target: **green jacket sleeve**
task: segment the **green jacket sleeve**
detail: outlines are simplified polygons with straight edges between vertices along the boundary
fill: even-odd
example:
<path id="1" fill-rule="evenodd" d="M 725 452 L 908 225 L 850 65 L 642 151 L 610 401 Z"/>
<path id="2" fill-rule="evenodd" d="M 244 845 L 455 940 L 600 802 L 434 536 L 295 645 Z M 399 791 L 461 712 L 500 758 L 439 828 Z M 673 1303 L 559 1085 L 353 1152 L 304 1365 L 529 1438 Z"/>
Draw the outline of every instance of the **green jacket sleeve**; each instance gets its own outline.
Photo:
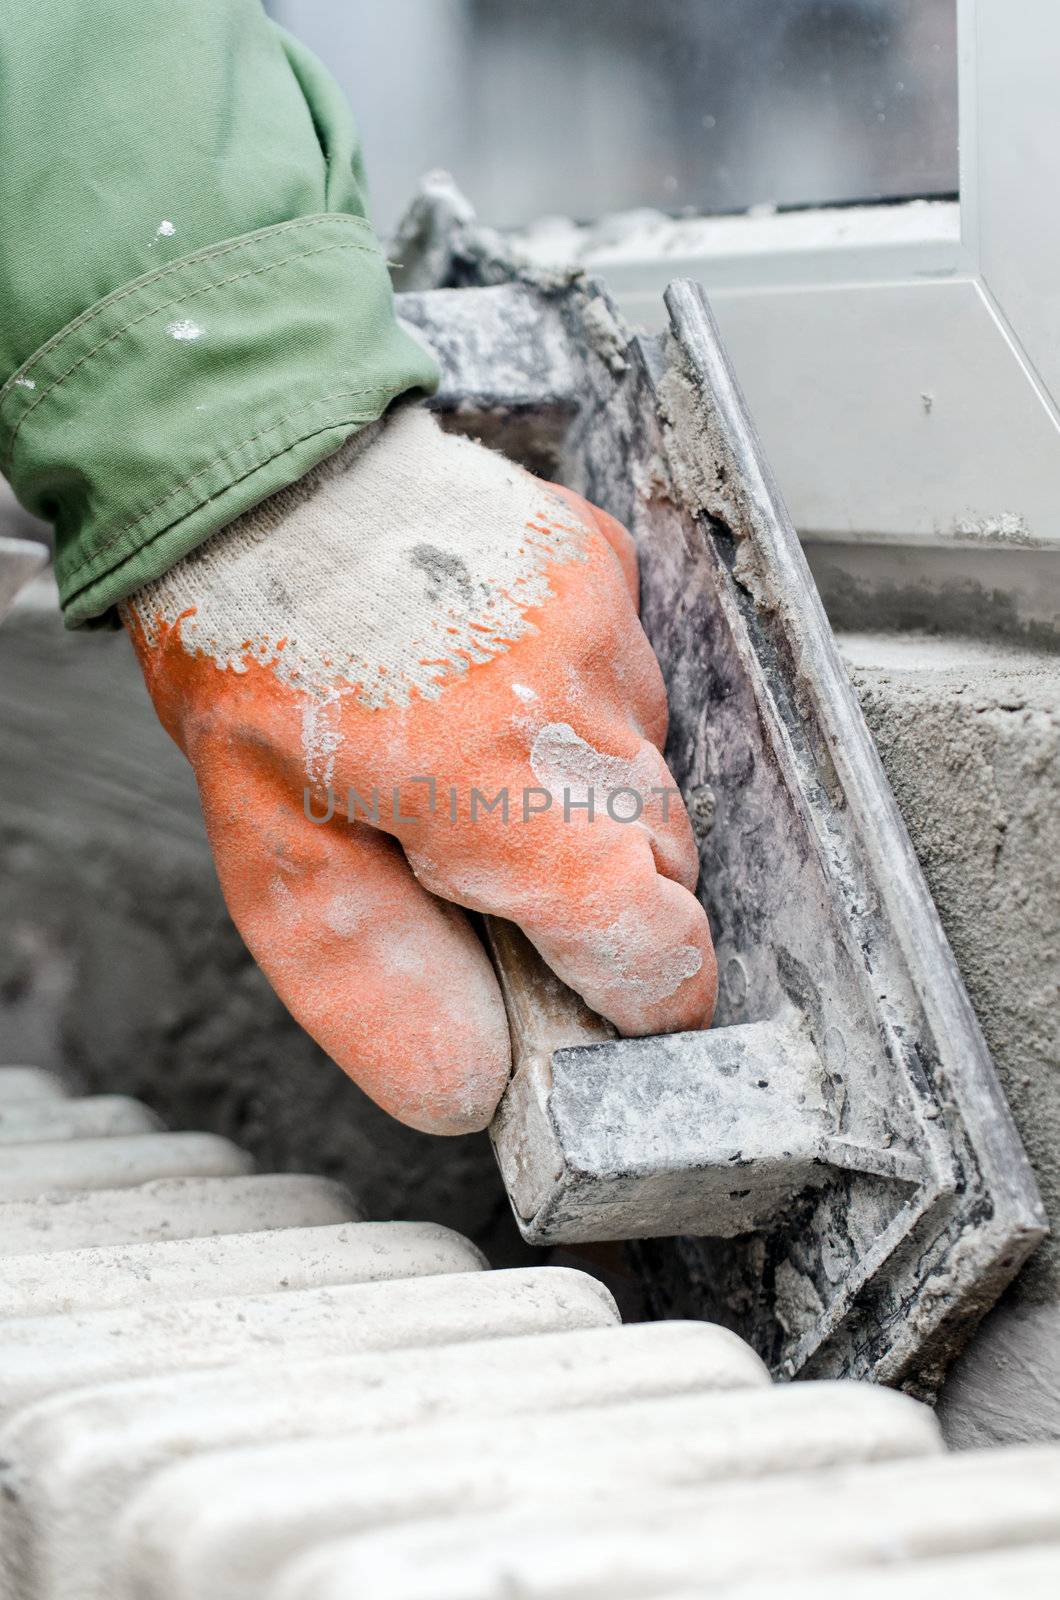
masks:
<path id="1" fill-rule="evenodd" d="M 301 475 L 405 391 L 434 387 L 432 359 L 396 324 L 385 258 L 367 222 L 357 138 L 341 95 L 315 59 L 269 21 L 253 0 L 0 0 L 0 379 L 0 466 L 24 506 L 56 527 L 56 575 L 68 625 L 95 619 L 237 515 Z"/>

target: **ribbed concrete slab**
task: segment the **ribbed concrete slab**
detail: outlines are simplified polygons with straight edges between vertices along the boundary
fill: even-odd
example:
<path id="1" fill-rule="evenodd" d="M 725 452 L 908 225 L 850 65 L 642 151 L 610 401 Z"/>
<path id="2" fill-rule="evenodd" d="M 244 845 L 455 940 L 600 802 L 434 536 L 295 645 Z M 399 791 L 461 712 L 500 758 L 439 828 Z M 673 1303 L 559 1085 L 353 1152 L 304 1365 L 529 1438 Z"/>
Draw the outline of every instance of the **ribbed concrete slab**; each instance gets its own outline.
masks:
<path id="1" fill-rule="evenodd" d="M 231 1367 L 114 1384 L 44 1400 L 19 1413 L 0 1437 L 0 1455 L 18 1486 L 17 1505 L 0 1496 L 0 1550 L 23 1576 L 25 1594 L 57 1600 L 102 1600 L 111 1590 L 112 1531 L 119 1515 L 149 1475 L 187 1456 L 192 1439 L 197 1453 L 288 1438 L 392 1434 L 415 1439 L 422 1425 L 554 1412 L 655 1397 L 768 1387 L 768 1371 L 750 1348 L 727 1330 L 700 1323 L 669 1322 L 505 1338 L 460 1345 L 299 1362 L 283 1352 L 245 1372 Z"/>
<path id="2" fill-rule="evenodd" d="M 325 1546 L 297 1561 L 260 1595 L 262 1600 L 509 1600 L 515 1593 L 542 1600 L 654 1600 L 667 1594 L 728 1595 L 730 1585 L 774 1579 L 773 1594 L 787 1596 L 793 1579 L 855 1569 L 857 1578 L 846 1594 L 861 1600 L 860 1569 L 914 1561 L 1054 1542 L 1060 1537 L 1060 1447 L 970 1453 L 737 1483 L 725 1488 L 615 1495 L 603 1506 L 577 1503 L 549 1518 L 546 1538 L 535 1507 L 520 1516 L 451 1517 L 415 1526 L 406 1524 Z M 931 1599 L 950 1600 L 962 1591 L 942 1588 Z"/>
<path id="3" fill-rule="evenodd" d="M 845 1383 L 822 1383 L 716 1395 L 671 1397 L 519 1419 L 505 1425 L 496 1419 L 428 1425 L 395 1439 L 308 1441 L 212 1454 L 176 1465 L 158 1476 L 133 1502 L 117 1533 L 116 1591 L 143 1600 L 254 1600 L 284 1563 L 321 1540 L 397 1522 L 535 1506 L 543 1535 L 556 1512 L 569 1514 L 572 1504 L 605 1506 L 610 1496 L 728 1479 L 807 1471 L 837 1462 L 912 1457 L 941 1451 L 941 1437 L 929 1409 L 896 1392 Z"/>
<path id="4" fill-rule="evenodd" d="M 194 1300 L 240 1294 L 254 1294 L 481 1270 L 487 1264 L 479 1251 L 463 1237 L 439 1225 L 395 1222 L 284 1229 L 206 1239 L 194 1239 L 5 1258 L 0 1276 L 0 1321 L 175 1300 Z"/>
<path id="5" fill-rule="evenodd" d="M 783 1582 L 782 1600 L 1001 1600 L 1005 1596 L 1019 1596 L 1019 1600 L 1055 1600 L 1060 1590 L 1060 1544 L 943 1558 L 923 1562 L 886 1564 L 884 1570 L 848 1569 L 842 1572 Z M 776 1579 L 716 1589 L 702 1588 L 677 1595 L 660 1596 L 658 1600 L 704 1600 L 708 1593 L 712 1600 L 779 1600 Z"/>
<path id="6" fill-rule="evenodd" d="M 31 1198 L 58 1190 L 107 1189 L 125 1188 L 164 1177 L 212 1177 L 244 1175 L 254 1167 L 252 1159 L 228 1140 L 206 1133 L 160 1133 L 111 1138 L 90 1138 L 16 1144 L 5 1150 L 0 1173 L 0 1201 Z"/>
<path id="7" fill-rule="evenodd" d="M 358 1219 L 357 1207 L 346 1189 L 330 1180 L 296 1174 L 270 1174 L 235 1177 L 182 1177 L 152 1181 L 127 1190 L 100 1189 L 81 1192 L 53 1192 L 38 1198 L 0 1202 L 0 1257 L 172 1239 L 215 1236 L 279 1228 L 335 1224 Z"/>
<path id="8" fill-rule="evenodd" d="M 0 1144 L 50 1141 L 137 1134 L 160 1131 L 162 1125 L 153 1112 L 136 1100 L 123 1096 L 100 1095 L 81 1099 L 51 1100 L 44 1096 L 26 1099 L 9 1104 L 0 1099 Z"/>
<path id="9" fill-rule="evenodd" d="M 12 1321 L 0 1327 L 0 1417 L 42 1396 L 86 1385 L 171 1371 L 244 1363 L 279 1352 L 318 1356 L 441 1344 L 508 1335 L 607 1325 L 619 1321 L 614 1301 L 600 1283 L 582 1273 L 562 1268 L 532 1268 L 239 1297 Z"/>
<path id="10" fill-rule="evenodd" d="M 57 1076 L 45 1069 L 27 1066 L 13 1066 L 0 1066 L 0 1104 L 6 1105 L 33 1100 L 53 1100 L 66 1098 L 67 1092 Z"/>

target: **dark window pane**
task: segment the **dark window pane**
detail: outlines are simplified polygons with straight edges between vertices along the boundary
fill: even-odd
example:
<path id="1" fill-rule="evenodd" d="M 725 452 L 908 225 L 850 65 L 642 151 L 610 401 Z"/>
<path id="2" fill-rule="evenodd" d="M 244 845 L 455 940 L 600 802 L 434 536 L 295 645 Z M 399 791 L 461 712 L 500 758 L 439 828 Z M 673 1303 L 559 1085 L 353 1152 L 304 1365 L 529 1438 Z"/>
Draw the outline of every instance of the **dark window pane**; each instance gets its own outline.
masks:
<path id="1" fill-rule="evenodd" d="M 957 72 L 955 0 L 274 0 L 271 11 L 324 58 L 351 98 L 363 132 L 379 221 L 388 227 L 424 169 L 447 166 L 490 222 L 506 226 L 558 211 L 583 219 L 634 206 L 712 211 L 953 193 L 957 186 Z"/>

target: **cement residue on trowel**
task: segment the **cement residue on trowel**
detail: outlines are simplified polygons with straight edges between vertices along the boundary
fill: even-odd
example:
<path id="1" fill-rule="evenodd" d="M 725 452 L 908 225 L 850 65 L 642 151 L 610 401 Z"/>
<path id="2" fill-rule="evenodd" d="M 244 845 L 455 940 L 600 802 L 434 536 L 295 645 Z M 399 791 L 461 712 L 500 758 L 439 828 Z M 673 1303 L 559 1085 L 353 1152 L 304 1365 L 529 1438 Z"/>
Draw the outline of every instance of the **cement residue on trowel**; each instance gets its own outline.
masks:
<path id="1" fill-rule="evenodd" d="M 739 471 L 711 401 L 678 364 L 679 355 L 671 345 L 667 368 L 656 387 L 673 480 L 689 510 L 704 513 L 727 527 L 736 540 L 745 537 L 749 530 L 750 515 L 739 486 Z"/>
<path id="2" fill-rule="evenodd" d="M 656 387 L 671 477 L 682 504 L 696 514 L 705 514 L 728 532 L 738 548 L 732 563 L 732 576 L 751 597 L 759 611 L 786 611 L 783 589 L 769 559 L 769 542 L 762 541 L 761 527 L 762 509 L 756 503 L 746 470 L 733 450 L 725 422 L 708 387 L 701 386 L 682 365 L 681 354 L 670 340 L 668 367 Z"/>
<path id="3" fill-rule="evenodd" d="M 749 538 L 739 545 L 732 570 L 735 581 L 749 593 L 760 611 L 775 611 L 778 607 L 767 578 L 762 569 L 758 551 Z"/>
<path id="4" fill-rule="evenodd" d="M 630 463 L 630 477 L 639 499 L 645 504 L 650 504 L 653 500 L 666 499 L 673 501 L 677 498 L 667 462 L 659 452 L 653 450 L 645 461 L 635 460 Z"/>
<path id="5" fill-rule="evenodd" d="M 782 1260 L 777 1267 L 774 1280 L 775 1312 L 777 1320 L 786 1333 L 797 1337 L 812 1329 L 823 1313 L 825 1308 L 811 1277 L 806 1273 L 799 1271 L 789 1260 Z"/>
<path id="6" fill-rule="evenodd" d="M 615 376 L 619 376 L 628 370 L 629 363 L 626 354 L 631 335 L 607 299 L 601 295 L 595 295 L 587 301 L 582 314 L 582 324 L 589 343 Z"/>
<path id="7" fill-rule="evenodd" d="M 752 597 L 759 610 L 777 611 L 779 603 L 754 538 L 755 519 L 752 507 L 742 483 L 742 473 L 726 437 L 725 430 L 708 393 L 696 384 L 679 363 L 679 357 L 671 344 L 668 368 L 658 383 L 657 392 L 672 481 L 680 498 L 690 512 L 706 515 L 726 529 L 737 544 L 732 576 Z"/>

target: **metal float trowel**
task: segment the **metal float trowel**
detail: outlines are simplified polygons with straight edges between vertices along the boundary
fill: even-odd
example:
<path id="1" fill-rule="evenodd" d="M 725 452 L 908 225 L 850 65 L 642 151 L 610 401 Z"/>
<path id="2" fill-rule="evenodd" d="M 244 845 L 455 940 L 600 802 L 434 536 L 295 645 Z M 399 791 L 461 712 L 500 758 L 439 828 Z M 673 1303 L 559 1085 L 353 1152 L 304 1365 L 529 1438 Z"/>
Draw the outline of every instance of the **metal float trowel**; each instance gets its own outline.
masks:
<path id="1" fill-rule="evenodd" d="M 700 892 L 717 944 L 721 995 L 711 1031 L 622 1040 L 553 976 L 514 927 L 494 923 L 487 931 L 509 1013 L 516 1068 L 491 1130 L 498 1161 L 523 1236 L 536 1243 L 641 1239 L 639 1265 L 661 1313 L 707 1316 L 736 1327 L 784 1374 L 872 1376 L 928 1390 L 963 1336 L 1041 1238 L 1046 1224 L 1033 1177 L 946 939 L 702 290 L 679 281 L 665 295 L 671 330 L 661 339 L 629 337 L 601 287 L 578 276 L 524 273 L 451 188 L 436 182 L 415 205 L 402 234 L 400 315 L 429 341 L 444 369 L 437 405 L 447 425 L 476 435 L 603 506 L 628 526 L 639 544 L 643 623 L 663 668 L 671 704 L 667 760 L 688 804 L 701 851 Z"/>

